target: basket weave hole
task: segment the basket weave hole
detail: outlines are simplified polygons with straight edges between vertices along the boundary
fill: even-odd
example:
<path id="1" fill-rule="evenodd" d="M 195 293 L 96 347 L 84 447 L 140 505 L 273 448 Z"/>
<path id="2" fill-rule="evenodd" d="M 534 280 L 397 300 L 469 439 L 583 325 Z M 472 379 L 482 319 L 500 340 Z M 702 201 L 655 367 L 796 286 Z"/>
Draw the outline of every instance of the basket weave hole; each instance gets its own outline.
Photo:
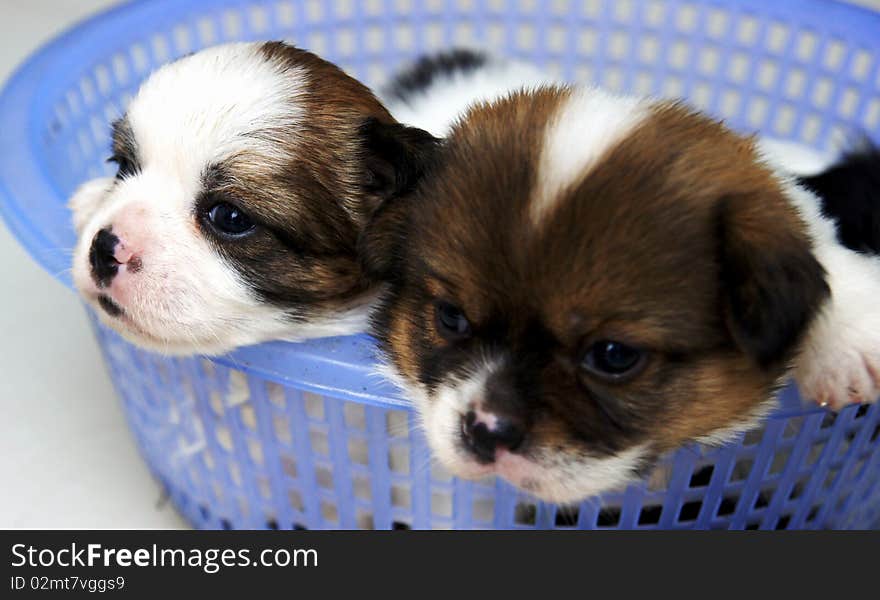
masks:
<path id="1" fill-rule="evenodd" d="M 410 470 L 410 455 L 408 445 L 392 445 L 388 451 L 388 466 L 391 471 L 398 474 L 409 474 Z"/>
<path id="2" fill-rule="evenodd" d="M 302 496 L 299 490 L 292 489 L 288 491 L 288 500 L 289 506 L 298 511 L 302 512 L 304 509 L 304 505 L 303 501 Z"/>
<path id="3" fill-rule="evenodd" d="M 325 457 L 330 455 L 329 437 L 327 433 L 319 429 L 312 428 L 309 433 L 311 448 L 314 454 Z"/>
<path id="4" fill-rule="evenodd" d="M 837 39 L 833 39 L 825 46 L 825 50 L 823 56 L 823 66 L 830 71 L 834 71 L 840 68 L 845 54 L 846 54 L 846 46 L 842 40 Z"/>
<path id="5" fill-rule="evenodd" d="M 822 455 L 826 445 L 826 441 L 818 441 L 812 445 L 808 454 L 805 462 L 807 466 L 811 466 L 815 464 L 820 459 Z"/>
<path id="6" fill-rule="evenodd" d="M 524 502 L 517 502 L 513 509 L 513 522 L 519 525 L 528 525 L 534 527 L 538 517 L 538 508 L 534 502 Z"/>
<path id="7" fill-rule="evenodd" d="M 96 100 L 96 96 L 94 86 L 91 80 L 87 77 L 84 77 L 79 80 L 79 90 L 82 98 L 86 106 L 90 106 L 94 104 Z"/>
<path id="8" fill-rule="evenodd" d="M 711 481 L 714 470 L 714 466 L 710 464 L 709 465 L 705 465 L 694 470 L 690 478 L 689 485 L 690 488 L 699 488 L 708 486 Z"/>
<path id="9" fill-rule="evenodd" d="M 480 498 L 475 498 L 472 503 L 472 517 L 474 521 L 480 522 L 486 524 L 491 524 L 494 518 L 495 512 L 495 500 L 491 497 L 484 497 Z"/>
<path id="10" fill-rule="evenodd" d="M 792 452 L 791 448 L 784 448 L 774 454 L 773 459 L 768 471 L 768 475 L 778 475 L 784 470 L 789 461 Z"/>
<path id="11" fill-rule="evenodd" d="M 822 486 L 823 489 L 827 490 L 834 486 L 838 478 L 840 471 L 840 467 L 834 467 L 827 470 Z"/>
<path id="12" fill-rule="evenodd" d="M 745 82 L 748 72 L 750 61 L 749 55 L 738 51 L 733 53 L 729 60 L 727 72 L 727 78 L 732 81 L 740 84 Z"/>
<path id="13" fill-rule="evenodd" d="M 872 56 L 870 52 L 863 49 L 859 49 L 854 53 L 850 69 L 850 74 L 852 78 L 858 82 L 862 82 L 867 80 L 872 64 Z"/>
<path id="14" fill-rule="evenodd" d="M 174 40 L 175 52 L 176 54 L 181 55 L 193 50 L 191 35 L 189 29 L 183 25 L 178 25 L 173 29 L 172 38 Z"/>
<path id="15" fill-rule="evenodd" d="M 147 50 L 142 44 L 138 43 L 133 45 L 129 50 L 129 53 L 133 67 L 138 73 L 142 73 L 147 70 L 149 66 L 149 62 Z M 123 103 L 127 106 L 127 101 Z"/>
<path id="16" fill-rule="evenodd" d="M 165 63 L 171 58 L 171 55 L 168 42 L 165 37 L 160 34 L 154 34 L 150 39 L 150 45 L 154 61 L 154 64 L 159 65 Z"/>
<path id="17" fill-rule="evenodd" d="M 622 31 L 616 31 L 611 34 L 608 46 L 606 47 L 606 51 L 614 60 L 624 60 L 628 55 L 630 51 L 631 39 L 629 33 Z"/>
<path id="18" fill-rule="evenodd" d="M 691 48 L 689 44 L 682 40 L 677 40 L 671 47 L 668 54 L 667 59 L 668 64 L 677 69 L 682 70 L 688 65 L 691 52 Z"/>
<path id="19" fill-rule="evenodd" d="M 256 466 L 262 466 L 264 463 L 264 456 L 262 444 L 259 439 L 249 438 L 247 442 L 249 456 L 252 462 Z"/>
<path id="20" fill-rule="evenodd" d="M 745 458 L 737 461 L 731 471 L 729 480 L 731 483 L 746 480 L 750 475 L 754 464 L 754 460 L 750 458 Z"/>
<path id="21" fill-rule="evenodd" d="M 328 49 L 328 39 L 326 33 L 319 31 L 312 31 L 307 34 L 305 41 L 305 45 L 310 51 L 320 55 L 326 54 Z"/>
<path id="22" fill-rule="evenodd" d="M 726 35 L 727 29 L 729 22 L 729 13 L 723 9 L 719 8 L 714 8 L 709 11 L 706 21 L 705 29 L 710 38 L 724 38 Z"/>
<path id="23" fill-rule="evenodd" d="M 227 465 L 228 470 L 231 482 L 237 487 L 241 487 L 243 479 L 242 478 L 241 469 L 237 462 L 230 460 Z"/>
<path id="24" fill-rule="evenodd" d="M 766 122 L 768 116 L 769 106 L 769 102 L 765 97 L 757 96 L 750 101 L 747 117 L 748 121 L 753 128 L 762 128 Z"/>
<path id="25" fill-rule="evenodd" d="M 230 370 L 228 382 L 226 390 L 225 407 L 237 407 L 249 401 L 250 393 L 247 377 L 243 372 L 235 370 Z"/>
<path id="26" fill-rule="evenodd" d="M 405 51 L 411 50 L 415 45 L 415 35 L 412 26 L 402 23 L 393 28 L 393 42 L 396 48 Z"/>
<path id="27" fill-rule="evenodd" d="M 242 31 L 242 20 L 240 14 L 233 10 L 227 10 L 223 12 L 221 19 L 223 33 L 225 40 L 235 40 L 241 37 Z"/>
<path id="28" fill-rule="evenodd" d="M 343 416 L 346 427 L 351 430 L 358 431 L 366 431 L 366 414 L 363 405 L 355 402 L 346 402 L 343 407 Z"/>
<path id="29" fill-rule="evenodd" d="M 774 487 L 764 487 L 756 493 L 753 505 L 753 510 L 759 510 L 765 508 L 769 505 L 772 500 L 776 490 Z"/>
<path id="30" fill-rule="evenodd" d="M 453 477 L 442 465 L 435 461 L 432 461 L 430 468 L 432 480 L 439 483 L 447 483 L 452 481 Z"/>
<path id="31" fill-rule="evenodd" d="M 743 46 L 752 47 L 756 42 L 759 25 L 759 20 L 753 16 L 749 15 L 745 15 L 740 18 L 736 33 L 736 38 Z"/>
<path id="32" fill-rule="evenodd" d="M 682 504 L 681 508 L 680 508 L 677 520 L 679 522 L 689 522 L 696 521 L 699 516 L 703 504 L 701 500 L 692 500 Z"/>
<path id="33" fill-rule="evenodd" d="M 321 514 L 324 520 L 332 525 L 338 525 L 339 517 L 336 505 L 328 501 L 325 500 L 320 503 Z"/>
<path id="34" fill-rule="evenodd" d="M 369 465 L 369 448 L 366 440 L 358 438 L 350 438 L 347 444 L 349 460 L 354 464 Z"/>
<path id="35" fill-rule="evenodd" d="M 334 481 L 332 467 L 324 465 L 320 465 L 315 468 L 315 475 L 318 486 L 325 489 L 333 489 L 334 485 Z"/>
<path id="36" fill-rule="evenodd" d="M 718 48 L 710 46 L 703 48 L 699 54 L 699 62 L 698 67 L 701 72 L 707 75 L 713 74 L 717 71 L 720 60 L 720 52 Z"/>
<path id="37" fill-rule="evenodd" d="M 655 525 L 659 523 L 662 513 L 663 508 L 662 505 L 644 505 L 639 514 L 638 525 L 642 526 Z"/>
<path id="38" fill-rule="evenodd" d="M 352 482 L 354 496 L 358 499 L 366 501 L 370 501 L 372 497 L 372 492 L 370 479 L 368 477 L 361 475 L 354 475 Z"/>
<path id="39" fill-rule="evenodd" d="M 257 5 L 250 5 L 247 9 L 249 20 L 250 29 L 252 33 L 261 34 L 268 30 L 270 22 L 268 12 L 263 6 Z"/>
<path id="40" fill-rule="evenodd" d="M 795 45 L 795 54 L 798 59 L 805 63 L 811 63 L 815 54 L 818 44 L 818 37 L 814 31 L 805 30 L 799 33 Z"/>
<path id="41" fill-rule="evenodd" d="M 412 504 L 412 493 L 409 485 L 405 484 L 393 484 L 390 489 L 390 498 L 392 506 L 406 509 L 410 509 Z"/>
<path id="42" fill-rule="evenodd" d="M 364 509 L 358 509 L 356 513 L 356 528 L 363 530 L 371 530 L 375 529 L 373 514 L 369 511 Z"/>
<path id="43" fill-rule="evenodd" d="M 577 38 L 577 52 L 581 54 L 588 55 L 593 54 L 596 49 L 598 35 L 595 29 L 589 28 L 583 28 Z"/>
<path id="44" fill-rule="evenodd" d="M 845 119 L 850 119 L 854 117 L 860 100 L 860 95 L 857 89 L 852 87 L 847 87 L 841 95 L 837 111 L 840 116 Z"/>
<path id="45" fill-rule="evenodd" d="M 228 427 L 218 423 L 214 428 L 214 432 L 215 438 L 220 447 L 228 452 L 232 452 L 233 445 L 231 433 Z"/>
<path id="46" fill-rule="evenodd" d="M 721 501 L 716 512 L 716 516 L 721 517 L 728 517 L 735 513 L 739 498 L 738 496 L 724 496 Z"/>
<path id="47" fill-rule="evenodd" d="M 453 512 L 453 498 L 451 493 L 443 491 L 436 491 L 431 494 L 431 512 L 433 516 L 448 518 L 452 516 Z"/>
<path id="48" fill-rule="evenodd" d="M 303 395 L 304 408 L 307 416 L 311 419 L 317 421 L 323 421 L 325 416 L 324 398 L 318 395 L 310 392 L 305 392 Z"/>
<path id="49" fill-rule="evenodd" d="M 239 413 L 241 421 L 247 428 L 255 432 L 257 427 L 256 414 L 253 405 L 248 403 L 241 406 L 239 410 Z"/>
<path id="50" fill-rule="evenodd" d="M 289 27 L 293 24 L 295 15 L 295 9 L 292 1 L 289 0 L 278 3 L 276 10 L 276 20 L 279 25 L 283 27 Z"/>
<path id="51" fill-rule="evenodd" d="M 217 40 L 217 32 L 214 20 L 208 17 L 201 17 L 196 22 L 196 30 L 198 34 L 201 47 L 207 47 L 215 44 Z"/>
<path id="52" fill-rule="evenodd" d="M 114 76 L 118 85 L 124 85 L 128 82 L 129 76 L 129 70 L 127 62 L 124 56 L 120 53 L 115 53 L 111 59 L 111 64 Z"/>
<path id="53" fill-rule="evenodd" d="M 742 96 L 738 90 L 728 88 L 723 92 L 721 96 L 720 111 L 722 116 L 727 117 L 731 117 L 737 114 L 741 107 Z"/>
<path id="54" fill-rule="evenodd" d="M 776 54 L 781 54 L 789 40 L 791 30 L 789 26 L 783 23 L 777 22 L 773 22 L 769 26 L 765 43 L 766 47 L 772 52 Z"/>
<path id="55" fill-rule="evenodd" d="M 103 65 L 98 65 L 95 69 L 94 75 L 98 90 L 102 96 L 108 95 L 112 89 L 112 83 L 109 68 Z"/>
<path id="56" fill-rule="evenodd" d="M 387 436 L 394 438 L 403 437 L 407 437 L 409 432 L 409 412 L 400 410 L 390 410 L 385 413 L 386 429 Z"/>
<path id="57" fill-rule="evenodd" d="M 257 488 L 261 498 L 267 500 L 271 498 L 272 494 L 271 485 L 269 479 L 265 475 L 257 476 L 256 484 L 257 482 Z"/>
<path id="58" fill-rule="evenodd" d="M 780 71 L 779 63 L 771 59 L 760 61 L 757 73 L 757 79 L 759 87 L 766 90 L 770 90 L 774 88 L 778 79 Z"/>
<path id="59" fill-rule="evenodd" d="M 288 476 L 295 479 L 298 474 L 297 464 L 296 459 L 288 455 L 284 455 L 280 457 L 282 472 Z"/>

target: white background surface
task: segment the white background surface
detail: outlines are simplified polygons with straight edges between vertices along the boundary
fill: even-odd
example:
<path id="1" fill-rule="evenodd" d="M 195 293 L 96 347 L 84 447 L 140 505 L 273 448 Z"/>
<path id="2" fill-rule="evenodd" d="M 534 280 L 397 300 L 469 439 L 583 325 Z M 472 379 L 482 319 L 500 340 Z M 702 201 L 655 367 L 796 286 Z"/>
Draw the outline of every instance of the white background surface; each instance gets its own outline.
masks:
<path id="1" fill-rule="evenodd" d="M 150 476 L 130 436 L 81 305 L 72 293 L 33 263 L 0 222 L 0 390 L 0 528 L 166 528 L 187 526 L 168 504 L 159 508 L 160 489 Z M 0 82 L 5 81 L 16 65 L 44 41 L 87 15 L 116 2 L 112 0 L 0 0 Z M 880 9 L 880 0 L 864 0 L 858 2 Z"/>
<path id="2" fill-rule="evenodd" d="M 130 435 L 83 309 L 74 294 L 33 263 L 4 226 L 0 224 L 0 431 L 0 528 L 171 528 L 187 526 L 167 503 L 159 509 L 160 488 L 151 477 Z M 0 81 L 5 81 L 17 64 L 43 42 L 92 12 L 115 3 L 111 0 L 0 0 Z"/>

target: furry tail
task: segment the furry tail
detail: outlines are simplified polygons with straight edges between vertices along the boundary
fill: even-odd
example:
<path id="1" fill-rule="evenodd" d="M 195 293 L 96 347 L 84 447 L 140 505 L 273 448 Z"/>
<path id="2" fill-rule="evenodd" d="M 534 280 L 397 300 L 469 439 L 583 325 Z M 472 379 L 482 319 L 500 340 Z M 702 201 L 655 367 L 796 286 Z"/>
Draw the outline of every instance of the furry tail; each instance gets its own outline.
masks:
<path id="1" fill-rule="evenodd" d="M 838 239 L 846 247 L 856 251 L 880 255 L 880 148 L 865 138 L 824 170 L 814 175 L 800 177 L 799 182 L 821 198 L 823 213 L 836 221 Z"/>

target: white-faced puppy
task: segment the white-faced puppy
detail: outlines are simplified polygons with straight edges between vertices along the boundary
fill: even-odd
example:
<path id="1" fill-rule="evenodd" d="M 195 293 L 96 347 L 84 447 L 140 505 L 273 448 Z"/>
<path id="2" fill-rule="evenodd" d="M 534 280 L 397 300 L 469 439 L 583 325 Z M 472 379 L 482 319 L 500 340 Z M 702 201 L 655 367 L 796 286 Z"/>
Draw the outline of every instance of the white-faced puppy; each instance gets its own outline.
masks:
<path id="1" fill-rule="evenodd" d="M 116 177 L 90 181 L 77 191 L 70 202 L 80 237 L 74 254 L 73 277 L 76 287 L 106 323 L 139 345 L 170 353 L 220 353 L 237 346 L 272 339 L 296 339 L 361 331 L 372 290 L 360 271 L 355 244 L 364 221 L 379 202 L 411 185 L 418 162 L 409 157 L 435 140 L 423 131 L 399 126 L 367 88 L 331 64 L 308 52 L 278 42 L 230 44 L 206 49 L 162 67 L 145 82 L 113 128 L 112 160 L 119 166 Z"/>
<path id="2" fill-rule="evenodd" d="M 454 127 L 412 196 L 392 198 L 375 213 L 361 241 L 367 271 L 387 282 L 372 328 L 390 362 L 389 373 L 414 398 L 435 455 L 453 472 L 465 478 L 496 474 L 546 500 L 570 502 L 622 485 L 645 470 L 662 453 L 690 440 L 723 440 L 751 426 L 772 408 L 774 397 L 811 329 L 850 319 L 879 324 L 880 265 L 875 258 L 853 252 L 836 241 L 834 222 L 821 215 L 818 198 L 763 160 L 754 143 L 680 103 L 610 95 L 596 88 L 550 86 L 473 107 Z M 859 359 L 837 385 L 858 386 L 864 400 L 877 391 L 876 355 L 879 327 L 871 336 L 847 332 L 836 336 Z"/>

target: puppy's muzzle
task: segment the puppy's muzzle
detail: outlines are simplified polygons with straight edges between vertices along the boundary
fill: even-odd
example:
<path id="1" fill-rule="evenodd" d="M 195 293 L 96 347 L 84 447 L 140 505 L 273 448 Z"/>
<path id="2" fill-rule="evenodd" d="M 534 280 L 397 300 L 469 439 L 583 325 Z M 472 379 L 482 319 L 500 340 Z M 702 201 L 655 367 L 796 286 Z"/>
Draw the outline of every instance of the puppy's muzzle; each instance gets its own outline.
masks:
<path id="1" fill-rule="evenodd" d="M 470 411 L 465 415 L 461 417 L 461 434 L 465 447 L 472 452 L 478 461 L 485 464 L 494 462 L 497 450 L 502 449 L 513 452 L 521 446 L 525 436 L 525 427 L 512 420 L 499 417 L 493 418 L 491 424 L 486 420 L 479 417 L 475 411 Z"/>
<path id="2" fill-rule="evenodd" d="M 107 288 L 118 272 L 119 263 L 116 259 L 115 252 L 120 239 L 108 229 L 100 229 L 92 241 L 89 252 L 89 260 L 91 268 L 91 276 L 99 288 Z"/>

